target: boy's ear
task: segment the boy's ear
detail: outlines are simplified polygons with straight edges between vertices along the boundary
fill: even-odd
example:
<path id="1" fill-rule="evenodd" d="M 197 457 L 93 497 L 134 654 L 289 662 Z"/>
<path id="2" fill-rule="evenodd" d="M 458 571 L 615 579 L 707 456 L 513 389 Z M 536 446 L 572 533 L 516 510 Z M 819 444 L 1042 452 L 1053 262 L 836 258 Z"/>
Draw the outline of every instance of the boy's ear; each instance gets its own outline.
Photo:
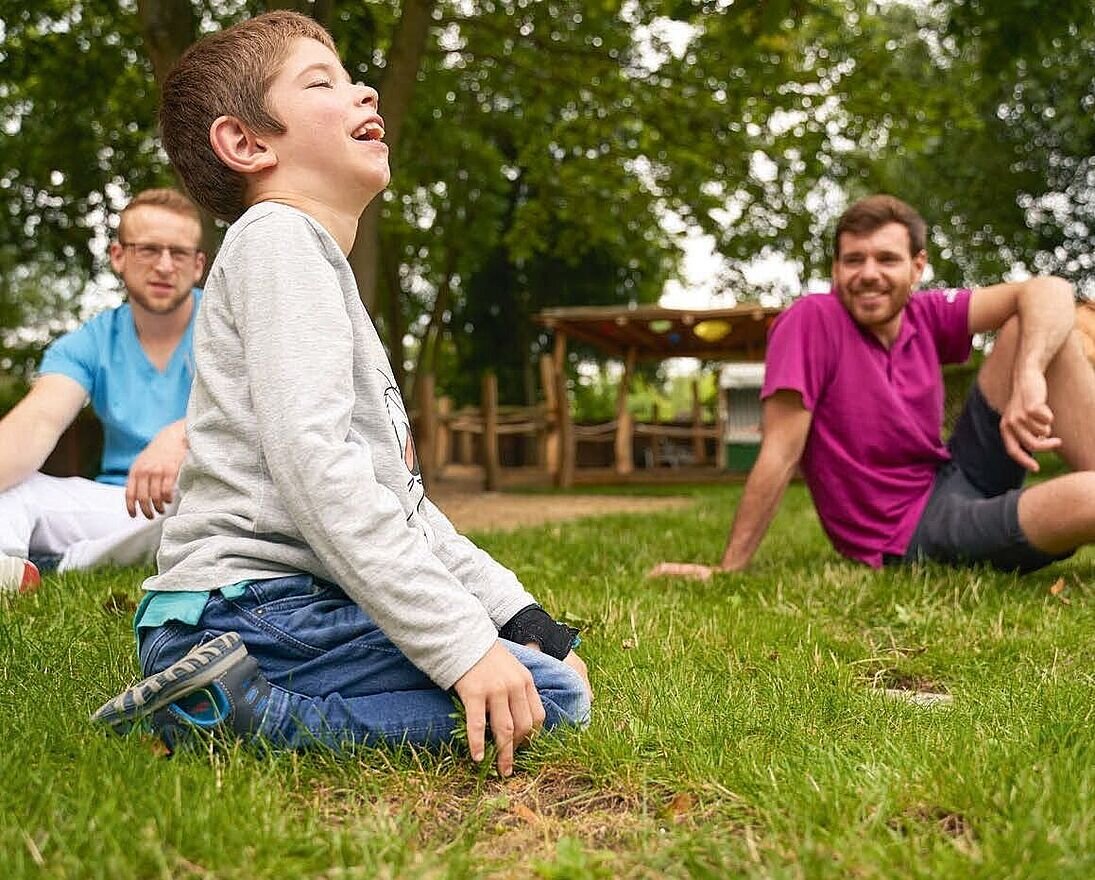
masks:
<path id="1" fill-rule="evenodd" d="M 218 158 L 231 170 L 244 174 L 251 174 L 274 167 L 278 162 L 276 154 L 267 142 L 258 136 L 236 116 L 221 115 L 211 124 L 209 136 L 211 145 Z"/>

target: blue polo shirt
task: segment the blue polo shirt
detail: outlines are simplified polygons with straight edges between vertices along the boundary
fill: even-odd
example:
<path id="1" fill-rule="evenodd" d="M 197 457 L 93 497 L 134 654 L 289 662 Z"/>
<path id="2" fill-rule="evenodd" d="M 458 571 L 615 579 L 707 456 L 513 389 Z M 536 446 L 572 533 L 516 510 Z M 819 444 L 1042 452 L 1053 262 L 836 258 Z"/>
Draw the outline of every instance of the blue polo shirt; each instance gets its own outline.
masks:
<path id="1" fill-rule="evenodd" d="M 93 410 L 103 426 L 104 444 L 99 481 L 124 486 L 133 460 L 163 428 L 185 416 L 194 371 L 193 364 L 192 333 L 201 297 L 200 289 L 194 288 L 194 307 L 190 322 L 170 360 L 162 372 L 151 363 L 140 345 L 130 305 L 126 303 L 98 315 L 76 330 L 58 339 L 47 348 L 38 371 L 39 375 L 62 374 L 77 382 L 87 391 Z"/>

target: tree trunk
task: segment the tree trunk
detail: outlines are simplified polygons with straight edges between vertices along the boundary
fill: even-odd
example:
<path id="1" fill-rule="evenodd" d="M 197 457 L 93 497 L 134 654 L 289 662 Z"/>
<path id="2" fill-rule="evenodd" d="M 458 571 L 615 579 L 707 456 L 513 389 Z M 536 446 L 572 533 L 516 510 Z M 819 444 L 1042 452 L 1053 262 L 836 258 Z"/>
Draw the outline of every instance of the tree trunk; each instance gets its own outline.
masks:
<path id="1" fill-rule="evenodd" d="M 405 0 L 399 22 L 395 29 L 384 72 L 379 85 L 381 114 L 385 122 L 385 138 L 392 160 L 397 158 L 401 129 L 410 111 L 418 73 L 426 48 L 435 0 Z M 379 223 L 382 201 L 379 196 L 367 207 L 360 220 L 354 247 L 349 256 L 363 303 L 370 312 L 376 306 L 379 268 Z"/>
<path id="2" fill-rule="evenodd" d="M 159 89 L 181 55 L 197 38 L 198 20 L 191 0 L 138 0 L 137 10 L 143 42 L 148 56 L 152 63 L 156 85 Z M 202 247 L 209 257 L 206 263 L 206 272 L 211 265 L 220 236 L 215 220 L 208 212 L 201 209 L 202 233 Z M 185 191 L 185 185 L 176 177 L 180 186 Z"/>
<path id="3" fill-rule="evenodd" d="M 452 279 L 454 274 L 456 261 L 455 255 L 450 253 L 443 279 L 438 286 L 428 325 L 422 335 L 413 378 L 412 405 L 416 405 L 420 397 L 420 378 L 432 371 L 436 376 L 437 360 L 437 351 L 441 344 L 441 337 L 443 333 L 444 313 L 448 308 L 451 299 Z"/>
<path id="4" fill-rule="evenodd" d="M 481 410 L 483 423 L 482 442 L 482 451 L 485 479 L 484 487 L 486 491 L 498 491 L 501 483 L 501 469 L 498 445 L 498 392 L 496 375 L 489 371 L 483 374 L 481 385 Z"/>
<path id="5" fill-rule="evenodd" d="M 164 80 L 182 53 L 196 38 L 198 21 L 191 0 L 138 0 L 137 9 L 143 39 L 152 64 L 157 87 L 161 86 Z"/>
<path id="6" fill-rule="evenodd" d="M 427 327 L 421 338 L 414 371 L 411 399 L 416 406 L 422 392 L 421 379 L 431 371 L 431 367 L 436 363 L 436 359 L 431 356 L 436 347 L 440 345 L 440 337 L 442 332 L 443 314 L 447 307 L 450 285 L 447 277 L 438 290 Z"/>
<path id="7" fill-rule="evenodd" d="M 399 263 L 393 248 L 388 248 L 381 263 L 384 275 L 384 285 L 386 296 L 384 300 L 386 329 L 388 337 L 387 344 L 388 352 L 393 371 L 393 379 L 401 394 L 406 393 L 403 338 L 406 331 L 402 306 L 403 294 L 399 272 Z"/>

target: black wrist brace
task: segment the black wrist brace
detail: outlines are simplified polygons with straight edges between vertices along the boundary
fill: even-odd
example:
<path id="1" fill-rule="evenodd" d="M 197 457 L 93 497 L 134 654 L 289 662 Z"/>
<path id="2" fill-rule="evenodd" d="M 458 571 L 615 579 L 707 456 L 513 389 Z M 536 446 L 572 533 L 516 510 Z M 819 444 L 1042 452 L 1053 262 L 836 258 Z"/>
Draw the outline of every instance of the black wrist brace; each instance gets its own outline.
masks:
<path id="1" fill-rule="evenodd" d="M 501 629 L 499 633 L 501 638 L 520 644 L 536 643 L 543 653 L 561 660 L 566 657 L 576 643 L 577 629 L 555 621 L 539 606 L 534 604 L 526 607 L 513 616 Z"/>

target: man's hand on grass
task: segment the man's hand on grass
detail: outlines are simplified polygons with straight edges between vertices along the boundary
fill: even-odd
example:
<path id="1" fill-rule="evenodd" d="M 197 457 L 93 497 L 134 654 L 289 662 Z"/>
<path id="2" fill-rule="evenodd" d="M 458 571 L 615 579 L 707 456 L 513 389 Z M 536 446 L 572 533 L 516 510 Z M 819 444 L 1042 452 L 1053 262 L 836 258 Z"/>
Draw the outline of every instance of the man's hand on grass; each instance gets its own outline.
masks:
<path id="1" fill-rule="evenodd" d="M 477 762 L 484 758 L 487 718 L 497 750 L 497 769 L 503 777 L 512 775 L 515 750 L 543 725 L 545 712 L 531 674 L 500 642 L 496 641 L 484 656 L 454 684 L 454 688 L 466 710 L 468 742 L 472 759 Z"/>
<path id="2" fill-rule="evenodd" d="M 723 570 L 719 567 L 693 563 L 662 562 L 656 565 L 648 572 L 647 577 L 683 577 L 703 581 L 709 580 L 713 573 Z"/>

